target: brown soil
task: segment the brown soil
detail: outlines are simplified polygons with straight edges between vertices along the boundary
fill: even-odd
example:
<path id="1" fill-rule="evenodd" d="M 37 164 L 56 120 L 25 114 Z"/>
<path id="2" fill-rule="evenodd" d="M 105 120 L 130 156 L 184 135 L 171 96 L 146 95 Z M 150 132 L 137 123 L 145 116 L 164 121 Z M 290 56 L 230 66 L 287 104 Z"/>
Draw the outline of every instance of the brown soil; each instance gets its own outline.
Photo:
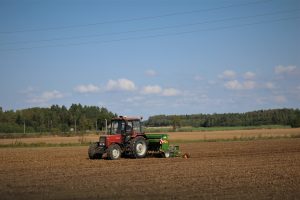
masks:
<path id="1" fill-rule="evenodd" d="M 0 148 L 0 199 L 7 199 L 300 199 L 300 139 L 279 139 L 277 140 L 268 140 L 240 142 L 194 143 L 181 145 L 182 152 L 188 152 L 192 155 L 190 159 L 176 158 L 169 158 L 121 159 L 116 161 L 100 160 L 89 160 L 87 154 L 87 147 L 37 148 Z"/>

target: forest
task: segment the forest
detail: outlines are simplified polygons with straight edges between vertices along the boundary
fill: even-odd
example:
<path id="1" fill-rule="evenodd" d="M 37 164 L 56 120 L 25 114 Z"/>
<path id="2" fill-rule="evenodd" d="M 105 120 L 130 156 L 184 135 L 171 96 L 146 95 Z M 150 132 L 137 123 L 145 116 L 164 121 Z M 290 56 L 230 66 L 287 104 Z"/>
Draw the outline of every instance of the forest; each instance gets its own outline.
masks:
<path id="1" fill-rule="evenodd" d="M 213 114 L 203 114 L 181 115 L 161 115 L 151 116 L 145 123 L 146 126 L 153 127 L 169 126 L 178 127 L 183 127 L 187 126 L 196 127 L 212 127 L 247 126 L 275 125 L 285 125 L 293 127 L 300 127 L 300 109 L 289 109 L 285 108 L 283 109 L 277 109 L 261 110 L 243 113 L 235 113 Z"/>
<path id="2" fill-rule="evenodd" d="M 85 133 L 91 131 L 97 131 L 104 130 L 105 126 L 105 119 L 109 120 L 113 117 L 118 115 L 103 107 L 91 106 L 83 106 L 80 104 L 73 104 L 68 108 L 64 106 L 54 105 L 48 108 L 40 108 L 38 107 L 19 110 L 10 110 L 4 111 L 0 106 L 0 133 Z M 148 120 L 144 121 L 144 125 L 148 127 L 158 127 L 173 126 L 174 130 L 179 127 L 184 127 L 188 126 L 193 127 L 223 127 L 246 126 L 275 125 L 282 125 L 294 127 L 300 127 L 300 109 L 285 109 L 279 109 L 261 110 L 243 113 L 206 114 L 174 115 L 162 115 L 150 116 Z"/>
<path id="3" fill-rule="evenodd" d="M 96 106 L 83 106 L 80 104 L 72 104 L 69 109 L 64 106 L 53 105 L 49 108 L 40 108 L 38 107 L 25 109 L 14 111 L 13 110 L 3 111 L 0 106 L 0 133 L 45 133 L 43 132 L 52 133 L 83 132 L 91 131 L 100 130 L 104 129 L 105 125 L 105 119 L 108 120 L 117 115 L 104 108 L 100 108 Z"/>

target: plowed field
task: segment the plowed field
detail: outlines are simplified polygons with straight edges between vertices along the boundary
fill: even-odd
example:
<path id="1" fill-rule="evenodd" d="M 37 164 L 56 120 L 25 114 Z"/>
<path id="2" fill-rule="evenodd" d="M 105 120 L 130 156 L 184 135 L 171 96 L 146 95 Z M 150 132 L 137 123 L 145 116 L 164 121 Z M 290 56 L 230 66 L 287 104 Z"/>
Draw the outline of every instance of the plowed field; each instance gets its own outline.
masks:
<path id="1" fill-rule="evenodd" d="M 160 158 L 130 159 L 123 159 L 115 161 L 101 160 L 89 160 L 87 156 L 87 147 L 76 147 L 12 148 L 0 148 L 0 199 L 137 199 L 249 199 L 300 199 L 300 139 L 277 139 L 275 140 L 268 140 L 236 142 L 216 142 L 181 144 L 182 152 L 191 152 L 191 159 L 175 158 L 166 159 Z"/>

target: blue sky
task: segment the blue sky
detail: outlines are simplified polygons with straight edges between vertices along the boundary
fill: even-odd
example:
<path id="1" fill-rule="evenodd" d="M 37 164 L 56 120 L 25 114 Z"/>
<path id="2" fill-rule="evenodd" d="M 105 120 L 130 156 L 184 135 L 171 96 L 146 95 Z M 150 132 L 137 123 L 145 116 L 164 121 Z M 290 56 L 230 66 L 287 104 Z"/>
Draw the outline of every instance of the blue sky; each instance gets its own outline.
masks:
<path id="1" fill-rule="evenodd" d="M 296 0 L 247 0 L 243 1 L 221 0 L 217 1 L 175 0 L 82 1 L 78 0 L 74 1 L 27 1 L 1 0 L 0 5 L 0 105 L 4 110 L 34 107 L 47 107 L 53 104 L 70 106 L 73 102 L 88 105 L 103 106 L 116 113 L 127 115 L 142 115 L 146 117 L 158 114 L 175 114 L 243 112 L 261 109 L 278 108 L 300 108 L 300 2 Z"/>

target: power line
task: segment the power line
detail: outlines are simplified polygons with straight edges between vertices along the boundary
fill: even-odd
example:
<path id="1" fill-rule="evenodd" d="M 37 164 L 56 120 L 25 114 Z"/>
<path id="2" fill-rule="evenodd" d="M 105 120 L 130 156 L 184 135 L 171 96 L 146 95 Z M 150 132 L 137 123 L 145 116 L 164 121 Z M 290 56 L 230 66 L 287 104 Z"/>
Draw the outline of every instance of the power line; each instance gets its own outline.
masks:
<path id="1" fill-rule="evenodd" d="M 10 42 L 0 43 L 0 45 L 22 44 L 35 43 L 45 42 L 58 41 L 72 39 L 76 39 L 89 38 L 102 36 L 109 35 L 117 35 L 129 33 L 143 32 L 148 31 L 152 31 L 169 29 L 176 28 L 191 26 L 199 25 L 203 24 L 214 23 L 229 21 L 236 20 L 254 18 L 258 17 L 275 15 L 279 14 L 295 12 L 295 11 L 299 11 L 300 9 L 293 9 L 291 10 L 279 11 L 254 15 L 237 17 L 226 18 L 224 19 L 211 20 L 194 23 L 183 24 L 179 25 L 167 26 L 151 28 L 144 29 L 140 29 L 128 31 L 116 32 L 110 33 L 94 34 L 77 36 L 69 37 L 65 37 L 48 39 L 40 40 L 22 41 Z"/>
<path id="2" fill-rule="evenodd" d="M 196 30 L 179 32 L 166 34 L 160 34 L 144 36 L 123 38 L 113 40 L 99 41 L 85 42 L 77 43 L 73 43 L 57 45 L 50 45 L 31 47 L 18 48 L 6 49 L 1 49 L 0 51 L 13 51 L 26 50 L 43 48 L 56 47 L 81 46 L 80 45 L 92 44 L 107 43 L 123 41 L 131 40 L 135 40 L 153 38 L 181 35 L 192 33 L 210 31 L 222 30 L 226 29 L 243 27 L 256 25 L 270 23 L 283 21 L 293 19 L 300 19 L 299 15 L 296 17 L 291 17 L 278 19 L 272 20 L 267 20 L 258 22 L 241 24 L 235 25 L 225 26 L 213 28 L 204 29 L 200 29 Z"/>
<path id="3" fill-rule="evenodd" d="M 273 0 L 257 0 L 259 1 L 247 2 L 248 3 L 232 4 L 230 5 L 217 7 L 204 9 L 194 10 L 190 11 L 176 12 L 160 15 L 154 16 L 150 16 L 135 18 L 123 19 L 106 21 L 94 23 L 85 24 L 79 25 L 61 26 L 57 27 L 41 28 L 26 29 L 22 30 L 10 31 L 1 31 L 0 34 L 6 34 L 19 33 L 30 32 L 51 31 L 57 30 L 68 29 L 86 27 L 100 25 L 107 24 L 120 23 L 136 21 L 148 20 L 160 18 L 175 16 L 180 15 L 184 15 L 196 13 L 201 12 L 206 12 L 210 11 L 223 9 L 235 7 L 239 7 L 243 6 L 259 4 L 272 1 Z"/>

